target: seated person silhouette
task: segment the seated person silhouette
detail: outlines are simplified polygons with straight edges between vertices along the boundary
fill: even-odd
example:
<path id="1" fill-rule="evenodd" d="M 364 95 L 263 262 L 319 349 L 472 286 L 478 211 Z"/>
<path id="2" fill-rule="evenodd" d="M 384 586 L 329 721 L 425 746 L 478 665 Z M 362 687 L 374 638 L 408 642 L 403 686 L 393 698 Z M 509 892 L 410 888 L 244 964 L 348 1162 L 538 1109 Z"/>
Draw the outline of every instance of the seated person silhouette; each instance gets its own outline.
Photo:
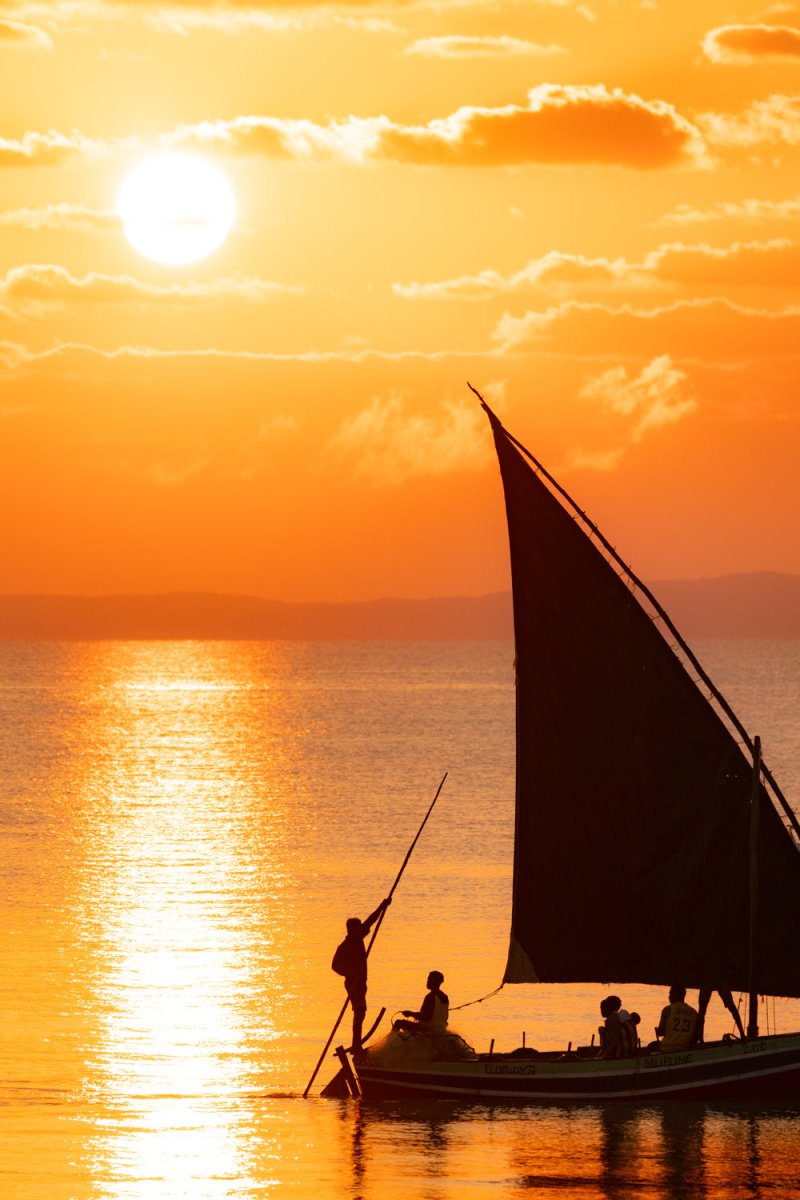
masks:
<path id="1" fill-rule="evenodd" d="M 636 1055 L 639 1043 L 638 1034 L 638 1029 L 641 1019 L 639 1012 L 629 1012 L 624 1009 L 619 1009 L 618 1015 L 621 1025 L 620 1030 L 623 1050 L 622 1057 L 631 1057 Z"/>
<path id="2" fill-rule="evenodd" d="M 619 1058 L 624 1056 L 623 1023 L 620 1017 L 621 1007 L 621 999 L 615 995 L 611 995 L 604 998 L 600 1004 L 600 1012 L 605 1021 L 599 1028 L 599 1034 L 602 1057 L 607 1058 Z"/>
<path id="3" fill-rule="evenodd" d="M 449 999 L 441 989 L 444 979 L 443 973 L 433 970 L 428 975 L 426 983 L 428 990 L 419 1011 L 403 1010 L 403 1017 L 408 1019 L 394 1022 L 394 1029 L 399 1032 L 422 1032 L 441 1033 L 447 1028 L 449 1013 Z"/>
<path id="4" fill-rule="evenodd" d="M 656 1033 L 660 1041 L 650 1046 L 650 1050 L 658 1050 L 665 1053 L 689 1050 L 694 1043 L 698 1015 L 695 1009 L 685 1003 L 686 987 L 672 986 L 669 992 L 669 1003 L 662 1011 Z"/>

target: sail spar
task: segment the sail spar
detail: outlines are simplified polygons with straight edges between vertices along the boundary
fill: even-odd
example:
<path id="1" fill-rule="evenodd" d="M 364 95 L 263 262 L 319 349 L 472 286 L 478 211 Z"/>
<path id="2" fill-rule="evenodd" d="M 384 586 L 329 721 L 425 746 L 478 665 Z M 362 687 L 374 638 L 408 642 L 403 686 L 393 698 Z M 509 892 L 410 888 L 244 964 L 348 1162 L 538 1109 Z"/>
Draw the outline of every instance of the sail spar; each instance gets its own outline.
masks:
<path id="1" fill-rule="evenodd" d="M 517 773 L 513 912 L 505 982 L 615 981 L 749 990 L 749 837 L 753 771 L 742 746 L 702 691 L 636 594 L 632 581 L 622 576 L 525 458 L 488 407 L 504 487 L 510 544 L 517 668 Z M 800 853 L 763 786 L 759 784 L 758 889 L 755 987 L 764 994 L 800 997 Z"/>

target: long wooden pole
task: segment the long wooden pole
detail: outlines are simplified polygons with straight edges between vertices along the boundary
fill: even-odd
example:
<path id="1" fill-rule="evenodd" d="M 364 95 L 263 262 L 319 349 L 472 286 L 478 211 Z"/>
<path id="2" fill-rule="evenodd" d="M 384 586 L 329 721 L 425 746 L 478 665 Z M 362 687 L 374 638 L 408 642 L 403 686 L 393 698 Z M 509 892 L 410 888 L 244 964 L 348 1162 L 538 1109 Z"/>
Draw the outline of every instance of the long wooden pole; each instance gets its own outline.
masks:
<path id="1" fill-rule="evenodd" d="M 438 799 L 447 777 L 446 771 L 437 789 L 434 797 L 410 846 L 387 897 L 391 899 L 398 885 L 418 841 Z M 307 1097 L 322 1064 L 348 1007 L 350 1001 L 346 999 L 309 1081 L 303 1093 L 303 1098 Z M 377 921 L 366 950 L 367 957 L 374 943 L 386 912 L 385 906 Z"/>
<path id="2" fill-rule="evenodd" d="M 748 1038 L 758 1038 L 758 1012 L 757 961 L 756 945 L 758 910 L 758 849 L 761 761 L 761 740 L 757 735 L 754 739 L 753 776 L 751 799 L 750 825 L 749 910 L 749 1010 L 747 1034 Z"/>

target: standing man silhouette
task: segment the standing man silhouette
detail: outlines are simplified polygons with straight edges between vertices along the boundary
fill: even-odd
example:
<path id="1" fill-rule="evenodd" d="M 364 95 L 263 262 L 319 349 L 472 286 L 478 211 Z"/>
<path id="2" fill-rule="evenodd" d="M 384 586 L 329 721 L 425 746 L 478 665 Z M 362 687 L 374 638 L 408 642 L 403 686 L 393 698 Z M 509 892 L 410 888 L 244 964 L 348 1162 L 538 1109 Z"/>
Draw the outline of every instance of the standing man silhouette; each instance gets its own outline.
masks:
<path id="1" fill-rule="evenodd" d="M 742 1019 L 732 995 L 731 989 L 720 988 L 715 989 L 726 1009 L 731 1013 L 737 1028 L 741 1040 L 747 1040 Z M 706 1012 L 714 990 L 710 988 L 701 988 L 698 994 L 698 1016 L 696 1032 L 696 1040 L 701 1044 L 704 1039 L 704 1028 Z"/>
<path id="2" fill-rule="evenodd" d="M 362 1048 L 362 1035 L 364 1018 L 366 1014 L 367 972 L 367 956 L 364 940 L 375 922 L 391 902 L 391 898 L 385 898 L 364 922 L 353 916 L 346 921 L 347 935 L 337 948 L 332 961 L 332 970 L 344 977 L 344 985 L 353 1010 L 352 1052 L 359 1053 Z"/>

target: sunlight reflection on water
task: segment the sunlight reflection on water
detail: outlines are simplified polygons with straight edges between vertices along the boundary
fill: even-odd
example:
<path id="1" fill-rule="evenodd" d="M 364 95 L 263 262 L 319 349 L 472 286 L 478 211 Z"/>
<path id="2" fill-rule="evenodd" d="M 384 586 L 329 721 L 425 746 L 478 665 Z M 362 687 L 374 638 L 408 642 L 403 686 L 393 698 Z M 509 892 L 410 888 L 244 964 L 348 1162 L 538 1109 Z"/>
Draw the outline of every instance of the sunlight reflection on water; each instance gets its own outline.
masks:
<path id="1" fill-rule="evenodd" d="M 764 1186 L 790 1196 L 800 1154 L 798 1111 L 690 1106 L 551 1109 L 369 1105 L 285 1098 L 301 1092 L 341 1003 L 341 984 L 328 968 L 346 916 L 367 913 L 387 890 L 445 768 L 448 782 L 387 919 L 371 963 L 370 1002 L 393 1010 L 419 1000 L 429 966 L 442 966 L 454 1004 L 482 995 L 498 985 L 504 963 L 509 909 L 513 788 L 513 679 L 511 647 L 503 644 L 290 645 L 187 642 L 0 646 L 0 712 L 8 739 L 0 774 L 3 825 L 2 1090 L 0 1171 L 10 1200 L 257 1196 L 280 1190 L 327 1197 L 513 1196 L 522 1191 L 556 1190 L 565 1197 L 727 1195 Z M 711 672 L 755 732 L 762 732 L 769 760 L 791 799 L 800 794 L 796 749 L 800 688 L 800 647 L 709 645 Z M 478 1047 L 512 1048 L 522 1035 L 542 1047 L 588 1038 L 597 1023 L 598 986 L 508 988 L 489 1004 L 464 1010 L 456 1024 Z M 628 1003 L 655 1016 L 663 998 L 653 989 L 626 987 Z M 797 1003 L 777 1001 L 779 1027 L 800 1026 Z M 708 1028 L 727 1028 L 712 1006 Z"/>

